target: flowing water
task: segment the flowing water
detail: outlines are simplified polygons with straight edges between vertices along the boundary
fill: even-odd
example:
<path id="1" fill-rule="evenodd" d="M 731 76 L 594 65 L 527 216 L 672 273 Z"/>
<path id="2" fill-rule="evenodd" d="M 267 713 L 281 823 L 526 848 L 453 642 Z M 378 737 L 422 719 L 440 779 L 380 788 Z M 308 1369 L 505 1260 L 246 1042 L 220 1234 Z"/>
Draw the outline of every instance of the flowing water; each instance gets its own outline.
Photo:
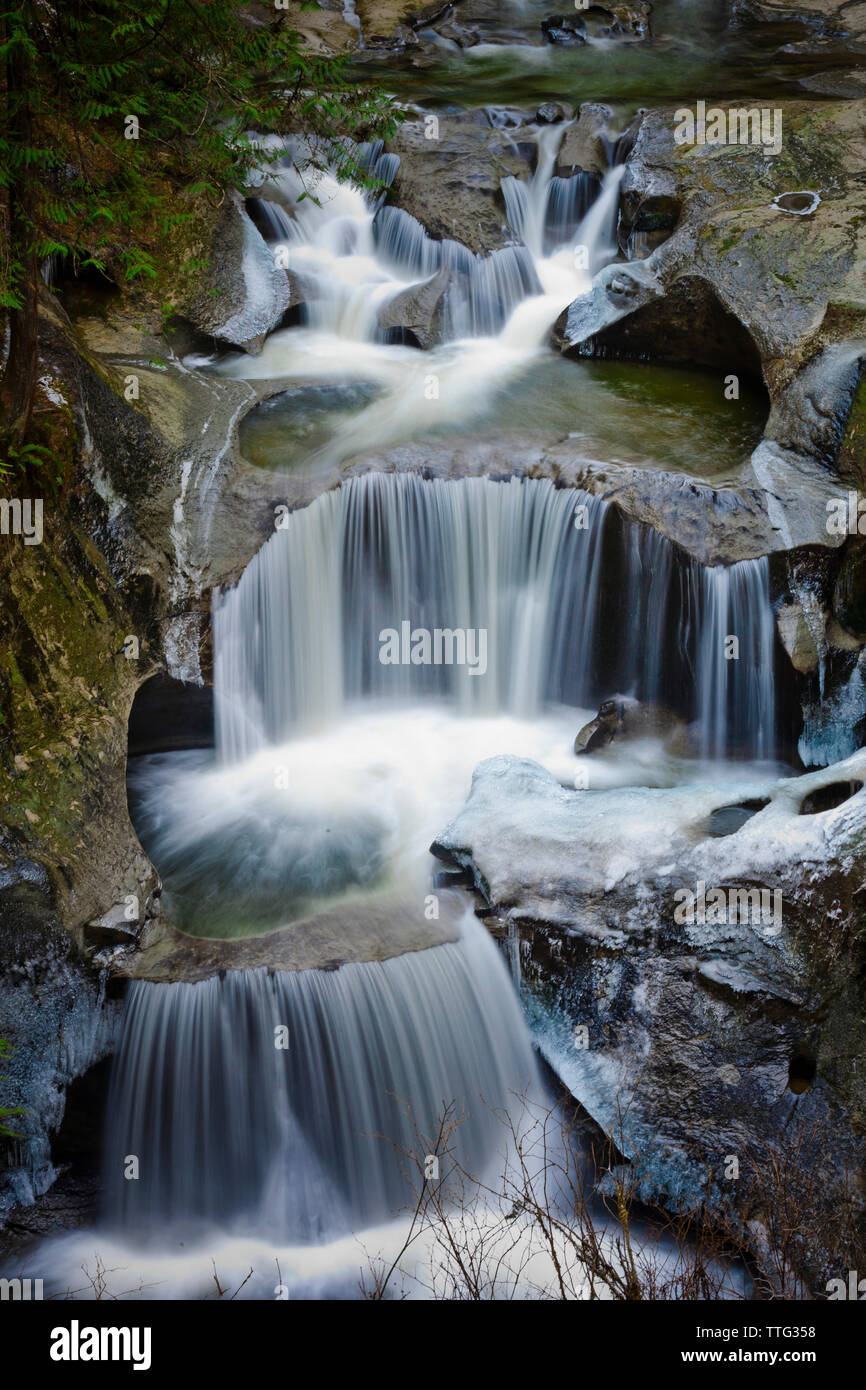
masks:
<path id="1" fill-rule="evenodd" d="M 499 107 L 566 98 L 575 106 L 590 100 L 616 104 L 624 116 L 643 106 L 693 102 L 700 93 L 718 102 L 760 91 L 762 96 L 809 97 L 799 83 L 813 72 L 839 65 L 852 66 L 851 55 L 809 51 L 800 46 L 809 36 L 808 28 L 795 20 L 747 26 L 732 24 L 728 0 L 653 0 L 650 38 L 607 38 L 589 28 L 586 45 L 567 46 L 546 42 L 540 25 L 553 14 L 569 15 L 571 5 L 552 6 L 549 0 L 516 0 L 493 8 L 483 0 L 463 0 L 452 16 L 466 31 L 463 46 L 438 36 L 434 30 L 422 31 L 426 52 L 388 53 L 387 68 L 381 62 L 358 68 L 359 78 L 374 76 L 402 97 L 460 104 Z"/>
<path id="2" fill-rule="evenodd" d="M 465 1102 L 469 1113 L 458 1134 L 458 1155 L 471 1171 L 484 1171 L 503 1136 L 492 1108 L 537 1085 L 536 1063 L 505 968 L 490 937 L 468 914 L 461 942 L 328 972 L 234 972 L 196 984 L 133 984 L 109 1100 L 110 1125 L 106 1149 L 109 1219 L 127 1232 L 158 1242 L 167 1223 L 178 1239 L 201 1239 L 215 1228 L 283 1245 L 329 1241 L 391 1217 L 411 1199 L 401 1150 L 418 1151 L 418 1134 L 425 1137 L 424 1153 L 433 1145 L 444 1098 Z M 122 1177 L 123 1154 L 139 1155 L 142 1177 L 131 1183 Z M 274 1047 L 275 1029 L 287 1028 L 286 1047 Z"/>
<path id="3" fill-rule="evenodd" d="M 674 757 L 652 743 L 598 765 L 610 785 L 661 784 L 732 775 L 728 759 L 769 760 L 775 756 L 774 636 L 766 560 L 707 570 L 652 531 L 626 522 L 602 499 L 540 479 L 438 478 L 375 472 L 353 478 L 287 518 L 232 588 L 214 595 L 216 749 L 143 758 L 130 768 L 130 804 L 142 841 L 165 879 L 165 913 L 180 930 L 202 938 L 261 937 L 327 911 L 349 941 L 365 916 L 409 902 L 418 924 L 403 953 L 315 971 L 227 970 L 197 983 L 135 982 L 128 995 L 111 1090 L 105 1160 L 104 1250 L 172 1291 L 201 1290 L 206 1258 L 257 1265 L 248 1293 L 272 1298 L 270 1263 L 301 1297 L 355 1293 L 361 1243 L 385 1253 L 400 1247 L 399 1209 L 410 1199 L 400 1148 L 426 1152 L 444 1105 L 459 1108 L 461 1158 L 479 1176 L 495 1165 L 516 1096 L 545 1094 L 505 959 L 468 908 L 458 908 L 455 940 L 428 946 L 423 923 L 434 894 L 429 843 L 465 800 L 474 767 L 486 756 L 511 752 L 541 761 L 566 787 L 575 783 L 574 734 L 613 693 L 671 705 L 688 727 L 689 752 Z M 701 378 L 662 373 L 648 396 L 637 368 L 560 362 L 545 345 L 555 318 L 615 254 L 620 164 L 598 186 L 554 177 L 560 129 L 539 129 L 537 171 L 527 184 L 507 179 L 502 190 L 515 243 L 485 259 L 429 237 L 414 219 L 325 174 L 308 199 L 290 147 L 260 190 L 257 217 L 274 249 L 283 246 L 304 307 L 299 321 L 270 335 L 259 357 L 233 354 L 192 366 L 270 384 L 280 395 L 251 417 L 241 438 L 249 458 L 284 470 L 315 470 L 439 435 L 515 429 L 545 390 L 552 437 L 574 437 L 592 458 L 644 463 L 733 477 L 760 427 L 758 404 L 722 446 L 700 403 Z M 391 301 L 444 270 L 448 279 L 436 344 L 427 352 L 392 341 L 382 319 Z M 394 176 L 394 159 L 371 147 L 363 156 L 385 184 Z M 60 1286 L 81 1248 L 71 1238 L 55 1251 Z"/>

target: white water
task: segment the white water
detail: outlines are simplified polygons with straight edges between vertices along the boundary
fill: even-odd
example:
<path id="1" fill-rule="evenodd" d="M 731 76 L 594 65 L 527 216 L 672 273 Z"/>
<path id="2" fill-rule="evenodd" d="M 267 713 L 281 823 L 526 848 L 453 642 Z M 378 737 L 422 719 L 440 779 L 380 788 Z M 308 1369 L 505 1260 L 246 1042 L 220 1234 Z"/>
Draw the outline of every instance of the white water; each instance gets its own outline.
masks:
<path id="1" fill-rule="evenodd" d="M 301 287 L 307 322 L 270 335 L 259 357 L 240 355 L 223 360 L 215 369 L 238 378 L 291 381 L 301 378 L 360 380 L 378 385 L 383 393 L 338 432 L 325 451 L 330 462 L 384 447 L 439 423 L 445 410 L 450 425 L 471 424 L 505 385 L 544 351 L 549 332 L 560 312 L 590 285 L 593 274 L 614 255 L 619 186 L 625 166 L 609 170 L 597 199 L 586 209 L 589 193 L 586 181 L 553 178 L 556 152 L 565 126 L 538 129 L 538 170 L 527 186 L 506 178 L 503 191 L 515 235 L 523 240 L 483 258 L 452 241 L 433 241 L 416 220 L 395 206 L 381 206 L 381 196 L 322 175 L 309 184 L 311 195 L 297 201 L 307 189 L 294 164 L 270 174 L 262 206 L 272 249 L 282 256 Z M 449 274 L 442 343 L 425 353 L 386 342 L 377 317 L 387 303 L 412 286 L 421 286 L 444 268 Z M 366 155 L 371 169 L 384 183 L 393 178 L 394 165 L 374 147 Z M 576 196 L 565 196 L 565 184 L 574 185 Z M 587 259 L 575 255 L 576 247 L 586 247 Z"/>
<path id="2" fill-rule="evenodd" d="M 670 702 L 695 724 L 696 752 L 717 758 L 735 750 L 753 757 L 772 757 L 774 745 L 773 629 L 766 560 L 710 570 L 680 557 L 674 547 L 649 529 L 620 525 L 601 500 L 542 480 L 422 481 L 413 475 L 372 474 L 350 481 L 298 513 L 265 544 L 236 587 L 216 599 L 214 612 L 217 743 L 222 757 L 236 761 L 297 731 L 324 727 L 342 717 L 345 703 L 364 697 L 402 701 L 445 697 L 464 713 L 538 718 L 548 701 L 587 709 L 615 692 Z M 380 662 L 381 634 L 406 622 L 414 629 L 467 629 L 486 633 L 486 669 L 472 674 L 469 665 L 391 665 Z M 726 657 L 728 636 L 737 638 L 737 657 Z"/>
<path id="3" fill-rule="evenodd" d="M 736 743 L 763 757 L 773 748 L 766 563 L 713 572 L 683 561 L 654 533 L 622 526 L 602 501 L 541 482 L 424 482 L 413 476 L 373 475 L 327 494 L 274 535 L 233 590 L 217 598 L 214 615 L 218 761 L 185 754 L 152 760 L 135 775 L 140 830 L 177 903 L 192 900 L 200 929 L 220 913 L 243 931 L 278 927 L 324 900 L 338 907 L 348 936 L 358 895 L 399 888 L 422 908 L 430 888 L 428 844 L 464 800 L 475 763 L 502 751 L 535 757 L 567 782 L 573 774 L 572 738 L 600 697 L 615 692 L 680 699 L 695 724 L 698 751 L 718 755 Z M 201 1252 L 258 1263 L 250 1290 L 267 1298 L 283 1271 L 308 1292 L 352 1292 L 362 1246 L 395 1251 L 405 1225 L 382 1224 L 412 1198 L 390 1141 L 417 1148 L 413 1129 L 395 1098 L 408 1101 L 425 1136 L 449 1101 L 468 1112 L 460 1139 L 465 1160 L 480 1177 L 492 1167 L 505 1134 L 489 1107 L 512 1108 L 514 1094 L 539 1087 L 529 1038 L 504 961 L 470 912 L 458 942 L 370 963 L 299 974 L 237 971 L 196 984 L 135 984 L 128 998 L 109 1107 L 106 1254 L 146 1278 L 166 1272 L 169 1293 L 203 1287 Z M 453 243 L 433 243 L 411 218 L 325 176 L 307 199 L 293 167 L 277 175 L 279 199 L 265 213 L 305 296 L 307 323 L 271 336 L 260 358 L 234 358 L 219 369 L 240 377 L 361 379 L 382 391 L 330 444 L 327 457 L 337 460 L 417 433 L 441 417 L 468 422 L 539 353 L 555 318 L 612 254 L 621 169 L 612 170 L 592 207 L 583 206 L 586 187 L 552 177 L 560 130 L 540 133 L 538 173 L 526 188 L 509 181 L 503 189 L 513 229 L 523 242 L 481 260 Z M 461 666 L 382 666 L 378 634 L 406 620 L 414 627 L 481 628 L 487 635 L 486 670 L 474 678 Z M 390 299 L 444 268 L 449 272 L 445 343 L 426 354 L 384 342 L 378 315 Z M 57 1249 L 56 1281 L 69 1288 L 78 1239 Z M 728 663 L 719 649 L 728 630 L 741 634 L 741 663 Z M 371 150 L 368 157 L 386 182 L 394 166 Z M 140 1158 L 139 1180 L 122 1177 L 128 1154 Z M 274 1028 L 289 1028 L 289 1050 L 274 1048 Z M 129 1254 L 129 1243 L 159 1246 L 157 1256 Z M 577 503 L 586 507 L 587 528 L 574 527 Z M 574 259 L 579 244 L 589 248 L 586 269 Z"/>
<path id="4" fill-rule="evenodd" d="M 162 1239 L 161 1223 L 168 1223 L 180 1240 L 236 1232 L 278 1243 L 329 1240 L 391 1216 L 411 1201 L 401 1148 L 422 1156 L 432 1151 L 443 1108 L 453 1102 L 463 1116 L 455 1152 L 480 1177 L 504 1141 L 504 1128 L 492 1111 L 510 1105 L 511 1093 L 535 1094 L 538 1083 L 535 1059 L 503 961 L 490 937 L 467 911 L 460 942 L 363 965 L 347 965 L 336 971 L 234 972 L 196 984 L 132 985 L 113 1074 L 105 1158 L 109 1222 L 142 1239 Z M 140 1178 L 132 1183 L 123 1176 L 124 1157 L 131 1152 L 140 1158 Z M 275 1027 L 289 1027 L 288 1048 L 275 1048 Z"/>

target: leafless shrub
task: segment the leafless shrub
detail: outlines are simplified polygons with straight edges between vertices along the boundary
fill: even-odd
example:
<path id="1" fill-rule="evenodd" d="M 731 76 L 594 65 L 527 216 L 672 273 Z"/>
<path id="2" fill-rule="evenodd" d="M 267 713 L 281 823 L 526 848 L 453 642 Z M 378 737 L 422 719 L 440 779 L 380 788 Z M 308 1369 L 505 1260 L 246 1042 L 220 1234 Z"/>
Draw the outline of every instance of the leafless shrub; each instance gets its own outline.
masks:
<path id="1" fill-rule="evenodd" d="M 709 1170 L 704 1198 L 693 1210 L 676 1215 L 642 1205 L 637 1192 L 640 1155 L 630 1164 L 621 1160 L 622 1141 L 610 1133 L 594 1152 L 575 1142 L 574 1118 L 559 1106 L 540 1105 L 523 1097 L 510 1111 L 493 1111 L 503 1125 L 503 1144 L 496 1174 L 470 1174 L 459 1155 L 459 1118 L 453 1105 L 444 1107 L 434 1135 L 420 1132 L 409 1106 L 405 1106 L 414 1138 L 410 1147 L 395 1146 L 413 1194 L 409 1228 L 400 1251 L 390 1263 L 371 1260 L 360 1281 L 364 1297 L 374 1300 L 413 1295 L 438 1299 L 526 1299 L 702 1300 L 810 1297 L 805 1276 L 818 1251 L 838 1251 L 840 1267 L 866 1269 L 860 1202 L 853 1183 L 829 1201 L 816 1128 L 796 1128 L 775 1143 L 760 1143 L 749 1153 L 735 1210 L 721 1202 Z"/>

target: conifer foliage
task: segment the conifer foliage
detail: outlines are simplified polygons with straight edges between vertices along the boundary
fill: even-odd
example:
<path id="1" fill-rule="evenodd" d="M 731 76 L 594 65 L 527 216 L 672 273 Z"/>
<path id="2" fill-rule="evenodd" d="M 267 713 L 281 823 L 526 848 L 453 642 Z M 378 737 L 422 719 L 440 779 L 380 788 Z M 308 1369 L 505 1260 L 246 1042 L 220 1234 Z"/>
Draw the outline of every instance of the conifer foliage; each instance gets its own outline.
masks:
<path id="1" fill-rule="evenodd" d="M 389 133 L 393 117 L 383 95 L 352 83 L 343 60 L 308 54 L 283 8 L 249 10 L 243 0 L 61 0 L 0 0 L 0 307 L 8 322 L 5 368 L 0 386 L 0 437 L 4 454 L 15 453 L 27 436 L 37 372 L 37 315 L 40 268 L 52 255 L 132 281 L 155 276 L 160 255 L 189 213 L 189 197 L 179 200 L 178 192 L 220 200 L 230 188 L 241 188 L 261 155 L 248 133 L 302 131 L 317 137 L 330 159 L 339 148 L 348 159 L 346 137 Z"/>

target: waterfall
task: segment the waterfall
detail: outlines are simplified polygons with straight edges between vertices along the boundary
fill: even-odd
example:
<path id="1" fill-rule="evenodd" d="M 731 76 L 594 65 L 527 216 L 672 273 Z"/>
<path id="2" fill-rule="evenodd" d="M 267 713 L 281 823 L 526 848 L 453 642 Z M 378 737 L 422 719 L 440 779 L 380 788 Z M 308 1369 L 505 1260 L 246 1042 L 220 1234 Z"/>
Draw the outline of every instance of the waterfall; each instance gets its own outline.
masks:
<path id="1" fill-rule="evenodd" d="M 604 501 L 578 490 L 556 489 L 549 480 L 422 480 L 414 475 L 370 474 L 352 480 L 290 517 L 290 525 L 267 541 L 236 587 L 215 596 L 214 615 L 217 743 L 223 759 L 238 760 L 297 731 L 333 723 L 348 702 L 369 698 L 403 701 L 444 697 L 466 714 L 506 713 L 535 718 L 547 700 L 587 708 L 615 691 L 669 702 L 696 720 L 701 752 L 714 757 L 732 751 L 770 757 L 774 743 L 773 634 L 766 559 L 708 569 L 688 559 L 654 530 L 624 523 Z M 400 632 L 407 622 L 412 630 L 485 631 L 485 671 L 454 662 L 382 663 L 382 632 Z M 725 656 L 728 635 L 738 638 L 737 658 Z"/>
<path id="2" fill-rule="evenodd" d="M 537 131 L 538 159 L 535 173 L 527 183 L 508 176 L 501 182 L 509 223 L 522 244 L 502 247 L 489 255 L 477 255 L 453 240 L 434 240 L 409 213 L 383 202 L 383 192 L 366 190 L 327 173 L 303 174 L 294 161 L 295 145 L 288 143 L 285 167 L 271 169 L 252 210 L 264 236 L 296 280 L 310 327 L 356 342 L 382 340 L 377 314 L 391 298 L 445 269 L 449 274 L 444 320 L 448 340 L 456 341 L 500 334 L 526 299 L 538 299 L 528 338 L 524 315 L 514 336 L 531 347 L 542 342 L 559 312 L 589 285 L 592 274 L 616 253 L 615 235 L 622 164 L 609 170 L 597 198 L 598 181 L 591 175 L 555 176 L 555 161 L 565 126 L 542 127 Z M 399 158 L 383 152 L 381 141 L 361 148 L 360 162 L 385 188 L 393 181 Z M 574 253 L 577 245 L 586 248 L 583 260 Z"/>
<path id="3" fill-rule="evenodd" d="M 105 1171 L 109 1220 L 140 1239 L 163 1238 L 167 1222 L 174 1238 L 236 1229 L 272 1242 L 323 1241 L 394 1215 L 413 1200 L 399 1145 L 418 1153 L 414 1124 L 427 1152 L 444 1106 L 453 1103 L 461 1116 L 455 1149 L 472 1173 L 481 1174 L 503 1146 L 505 1129 L 492 1110 L 510 1106 L 514 1095 L 535 1094 L 537 1067 L 504 959 L 470 911 L 459 942 L 376 962 L 303 972 L 238 971 L 194 984 L 133 983 L 128 996 L 109 1097 Z M 135 1154 L 140 1162 L 137 1181 L 124 1178 L 125 1157 Z"/>
<path id="4" fill-rule="evenodd" d="M 774 664 L 775 624 L 769 597 L 768 562 L 764 559 L 702 570 L 698 576 L 703 591 L 698 604 L 704 616 L 699 639 L 700 701 L 699 718 L 701 751 L 705 756 L 722 759 L 732 746 L 747 746 L 754 757 L 766 759 L 774 755 L 774 713 L 775 709 Z"/>
<path id="5" fill-rule="evenodd" d="M 509 224 L 538 261 L 568 245 L 588 239 L 594 242 L 593 229 L 585 226 L 583 236 L 579 230 L 599 191 L 597 177 L 581 170 L 566 178 L 555 174 L 556 157 L 566 130 L 565 124 L 539 128 L 537 137 L 538 157 L 535 173 L 528 183 L 507 175 L 501 183 Z M 614 212 L 607 199 L 602 207 L 602 215 L 596 223 L 596 235 L 614 230 L 609 226 Z M 614 172 L 621 161 L 614 161 L 606 186 L 609 191 L 618 190 L 620 177 Z M 597 260 L 605 252 L 605 246 L 594 247 Z"/>

